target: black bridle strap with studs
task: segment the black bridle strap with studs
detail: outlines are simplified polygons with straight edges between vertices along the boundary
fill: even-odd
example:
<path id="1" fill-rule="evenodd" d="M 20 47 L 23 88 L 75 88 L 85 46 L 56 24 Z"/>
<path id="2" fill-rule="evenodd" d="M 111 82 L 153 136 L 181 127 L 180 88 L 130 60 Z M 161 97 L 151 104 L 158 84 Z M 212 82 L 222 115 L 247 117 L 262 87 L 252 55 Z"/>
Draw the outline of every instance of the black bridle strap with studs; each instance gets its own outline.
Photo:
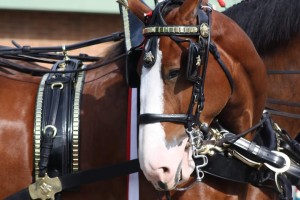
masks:
<path id="1" fill-rule="evenodd" d="M 139 124 L 145 124 L 159 122 L 172 122 L 185 124 L 186 128 L 191 129 L 195 125 L 200 125 L 199 117 L 204 104 L 204 81 L 209 51 L 210 37 L 208 23 L 209 25 L 209 18 L 210 10 L 205 17 L 206 21 L 202 24 L 206 24 L 205 35 L 199 35 L 203 32 L 200 25 L 194 26 L 168 26 L 162 17 L 162 13 L 163 9 L 173 3 L 166 1 L 168 2 L 163 2 L 156 6 L 156 8 L 153 12 L 152 18 L 150 22 L 149 26 L 144 29 L 143 33 L 146 38 L 153 37 L 157 37 L 163 35 L 168 36 L 177 43 L 186 42 L 193 42 L 189 39 L 181 39 L 176 36 L 199 36 L 199 41 L 206 45 L 205 52 L 202 52 L 201 58 L 202 73 L 200 73 L 200 70 L 197 70 L 196 80 L 190 80 L 194 83 L 193 90 L 190 105 L 187 114 L 155 114 L 147 113 L 139 115 Z M 203 17 L 203 11 L 200 9 L 198 9 L 198 23 Z M 197 107 L 195 113 L 193 114 L 195 105 Z"/>
<path id="2" fill-rule="evenodd" d="M 186 42 L 192 43 L 193 41 L 190 39 L 183 39 L 176 36 L 199 36 L 199 41 L 200 45 L 204 46 L 204 52 L 201 53 L 201 72 L 197 69 L 197 74 L 192 80 L 188 79 L 193 82 L 193 87 L 190 104 L 188 110 L 187 114 L 164 114 L 144 113 L 139 116 L 139 124 L 145 124 L 161 122 L 171 122 L 184 124 L 188 130 L 191 130 L 193 126 L 201 127 L 201 123 L 199 120 L 201 111 L 203 110 L 205 98 L 204 97 L 204 83 L 206 74 L 206 70 L 208 62 L 208 56 L 210 51 L 220 65 L 227 77 L 232 91 L 233 93 L 233 80 L 228 70 L 225 65 L 222 61 L 216 47 L 210 40 L 210 32 L 211 10 L 209 7 L 205 7 L 207 11 L 205 13 L 202 9 L 198 9 L 198 23 L 201 25 L 191 26 L 171 26 L 167 25 L 162 16 L 162 10 L 169 5 L 169 2 L 161 2 L 156 8 L 153 12 L 152 18 L 148 27 L 143 30 L 144 35 L 146 38 L 162 36 L 168 36 L 177 43 Z M 154 64 L 153 62 L 150 64 Z"/>

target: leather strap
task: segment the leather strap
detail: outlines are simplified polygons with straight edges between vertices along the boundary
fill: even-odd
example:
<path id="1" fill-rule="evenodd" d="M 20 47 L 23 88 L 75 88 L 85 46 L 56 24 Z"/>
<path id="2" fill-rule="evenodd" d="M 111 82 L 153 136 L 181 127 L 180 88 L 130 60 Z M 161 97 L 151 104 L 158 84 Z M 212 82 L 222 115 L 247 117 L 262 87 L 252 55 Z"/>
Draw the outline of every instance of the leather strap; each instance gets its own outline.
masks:
<path id="1" fill-rule="evenodd" d="M 268 112 L 272 115 L 282 116 L 285 117 L 297 119 L 300 119 L 300 114 L 297 114 L 286 112 L 281 111 L 268 108 L 267 107 Z"/>
<path id="2" fill-rule="evenodd" d="M 234 82 L 232 77 L 228 69 L 222 60 L 216 46 L 213 42 L 211 42 L 209 48 L 210 52 L 212 53 L 214 57 L 217 61 L 221 67 L 225 74 L 230 85 L 231 89 L 231 94 L 233 93 L 234 87 Z"/>
<path id="3" fill-rule="evenodd" d="M 81 171 L 73 174 L 69 174 L 59 177 L 60 180 L 62 185 L 62 190 L 64 190 L 80 186 L 81 185 L 109 179 L 134 173 L 138 172 L 140 169 L 138 158 L 133 160 L 127 161 L 117 164 L 101 168 L 91 170 Z M 7 200 L 31 200 L 31 199 L 28 188 L 26 188 L 22 190 L 4 199 Z"/>
<path id="4" fill-rule="evenodd" d="M 139 117 L 139 124 L 145 124 L 161 122 L 173 122 L 182 123 L 186 124 L 188 119 L 188 115 L 184 114 L 153 114 L 147 113 L 145 114 L 141 114 Z"/>
<path id="5" fill-rule="evenodd" d="M 268 98 L 267 101 L 267 103 L 272 104 L 283 105 L 287 106 L 296 107 L 300 108 L 300 103 L 298 102 L 292 102 L 285 100 L 270 98 Z"/>
<path id="6" fill-rule="evenodd" d="M 63 175 L 68 173 L 72 173 L 72 154 L 70 150 L 72 151 L 73 138 L 72 123 L 73 115 L 72 111 L 74 107 L 73 102 L 75 94 L 74 84 L 77 75 L 74 73 L 59 74 L 55 73 L 55 74 L 48 76 L 44 89 L 43 97 L 41 123 L 40 123 L 42 130 L 41 145 L 39 167 L 39 177 L 44 177 L 46 172 L 52 177 Z M 58 61 L 52 68 L 53 72 L 67 70 L 75 70 L 81 67 L 82 63 L 78 60 L 70 59 L 68 60 Z"/>
<path id="7" fill-rule="evenodd" d="M 271 74 L 288 74 L 295 75 L 300 74 L 300 70 L 269 70 L 268 69 L 267 74 L 273 75 Z"/>
<path id="8" fill-rule="evenodd" d="M 208 163 L 202 170 L 206 173 L 216 177 L 231 181 L 233 181 L 241 183 L 249 183 L 249 175 L 254 171 L 256 171 L 256 169 L 248 166 L 240 161 L 234 158 L 225 156 L 220 154 L 216 154 L 210 157 L 209 156 L 209 161 Z"/>
<path id="9" fill-rule="evenodd" d="M 201 169 L 206 173 L 206 174 L 229 181 L 245 184 L 251 184 L 257 187 L 266 188 L 273 190 L 276 192 L 278 192 L 274 183 L 274 175 L 271 171 L 265 170 L 259 170 L 255 168 L 249 166 L 238 160 L 233 157 L 226 156 L 220 153 L 217 153 L 212 156 L 208 157 L 209 160 L 207 165 Z"/>

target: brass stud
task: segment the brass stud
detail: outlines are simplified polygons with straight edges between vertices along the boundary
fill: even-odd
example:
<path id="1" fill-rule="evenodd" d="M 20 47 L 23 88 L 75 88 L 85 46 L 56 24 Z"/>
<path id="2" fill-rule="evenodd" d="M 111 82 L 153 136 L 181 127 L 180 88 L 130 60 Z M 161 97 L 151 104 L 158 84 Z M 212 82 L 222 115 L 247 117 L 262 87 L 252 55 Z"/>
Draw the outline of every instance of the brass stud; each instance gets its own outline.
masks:
<path id="1" fill-rule="evenodd" d="M 210 32 L 209 27 L 207 23 L 202 23 L 200 26 L 200 32 L 201 36 L 207 38 L 209 35 L 209 30 Z"/>

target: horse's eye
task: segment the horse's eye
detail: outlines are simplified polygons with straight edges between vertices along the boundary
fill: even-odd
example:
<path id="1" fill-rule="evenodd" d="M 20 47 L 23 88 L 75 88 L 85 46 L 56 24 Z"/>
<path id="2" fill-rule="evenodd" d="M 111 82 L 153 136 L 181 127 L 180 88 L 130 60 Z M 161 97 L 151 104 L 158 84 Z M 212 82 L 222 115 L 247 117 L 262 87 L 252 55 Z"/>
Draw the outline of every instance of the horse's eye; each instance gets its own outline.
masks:
<path id="1" fill-rule="evenodd" d="M 172 79 L 178 76 L 179 76 L 180 72 L 180 69 L 173 69 L 171 70 L 170 71 L 168 77 L 170 79 Z"/>

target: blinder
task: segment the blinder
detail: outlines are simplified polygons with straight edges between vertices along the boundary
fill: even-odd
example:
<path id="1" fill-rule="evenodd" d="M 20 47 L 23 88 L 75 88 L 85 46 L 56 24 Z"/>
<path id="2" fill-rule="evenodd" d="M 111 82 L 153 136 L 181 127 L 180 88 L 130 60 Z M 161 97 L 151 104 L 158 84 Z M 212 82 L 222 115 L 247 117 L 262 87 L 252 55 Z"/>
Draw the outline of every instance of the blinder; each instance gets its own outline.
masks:
<path id="1" fill-rule="evenodd" d="M 139 60 L 142 54 L 142 49 L 138 48 L 131 51 L 129 52 L 126 57 L 126 81 L 129 87 L 134 88 L 138 88 L 140 84 L 140 78 L 137 72 L 137 68 Z"/>
<path id="2" fill-rule="evenodd" d="M 193 91 L 189 108 L 187 114 L 160 114 L 144 113 L 139 116 L 139 123 L 143 124 L 159 122 L 175 122 L 184 124 L 187 129 L 190 130 L 195 126 L 200 127 L 202 123 L 199 121 L 200 113 L 203 108 L 204 102 L 204 83 L 206 67 L 209 53 L 210 35 L 209 17 L 211 9 L 197 9 L 198 21 L 198 25 L 185 25 L 181 26 L 167 25 L 162 16 L 167 12 L 169 6 L 173 7 L 175 2 L 169 1 L 165 1 L 158 4 L 152 14 L 148 25 L 144 28 L 143 33 L 147 41 L 145 46 L 144 67 L 147 68 L 151 68 L 155 63 L 157 59 L 156 57 L 158 44 L 158 36 L 166 36 L 168 37 L 178 44 L 187 42 L 189 46 L 187 50 L 186 64 L 186 78 L 193 83 Z M 188 36 L 197 38 L 196 42 L 188 38 L 183 39 L 177 36 Z"/>
<path id="3" fill-rule="evenodd" d="M 187 67 L 186 72 L 186 76 L 187 80 L 194 82 L 198 80 L 199 78 L 199 71 L 201 66 L 201 62 L 204 58 L 203 57 L 205 51 L 204 47 L 201 46 L 201 44 L 193 42 L 190 42 L 188 53 Z"/>
<path id="4" fill-rule="evenodd" d="M 157 52 L 158 40 L 158 36 L 153 36 L 149 38 L 147 38 L 146 46 L 145 46 L 144 63 L 144 67 L 147 68 L 152 68 L 155 63 L 157 59 Z"/>

